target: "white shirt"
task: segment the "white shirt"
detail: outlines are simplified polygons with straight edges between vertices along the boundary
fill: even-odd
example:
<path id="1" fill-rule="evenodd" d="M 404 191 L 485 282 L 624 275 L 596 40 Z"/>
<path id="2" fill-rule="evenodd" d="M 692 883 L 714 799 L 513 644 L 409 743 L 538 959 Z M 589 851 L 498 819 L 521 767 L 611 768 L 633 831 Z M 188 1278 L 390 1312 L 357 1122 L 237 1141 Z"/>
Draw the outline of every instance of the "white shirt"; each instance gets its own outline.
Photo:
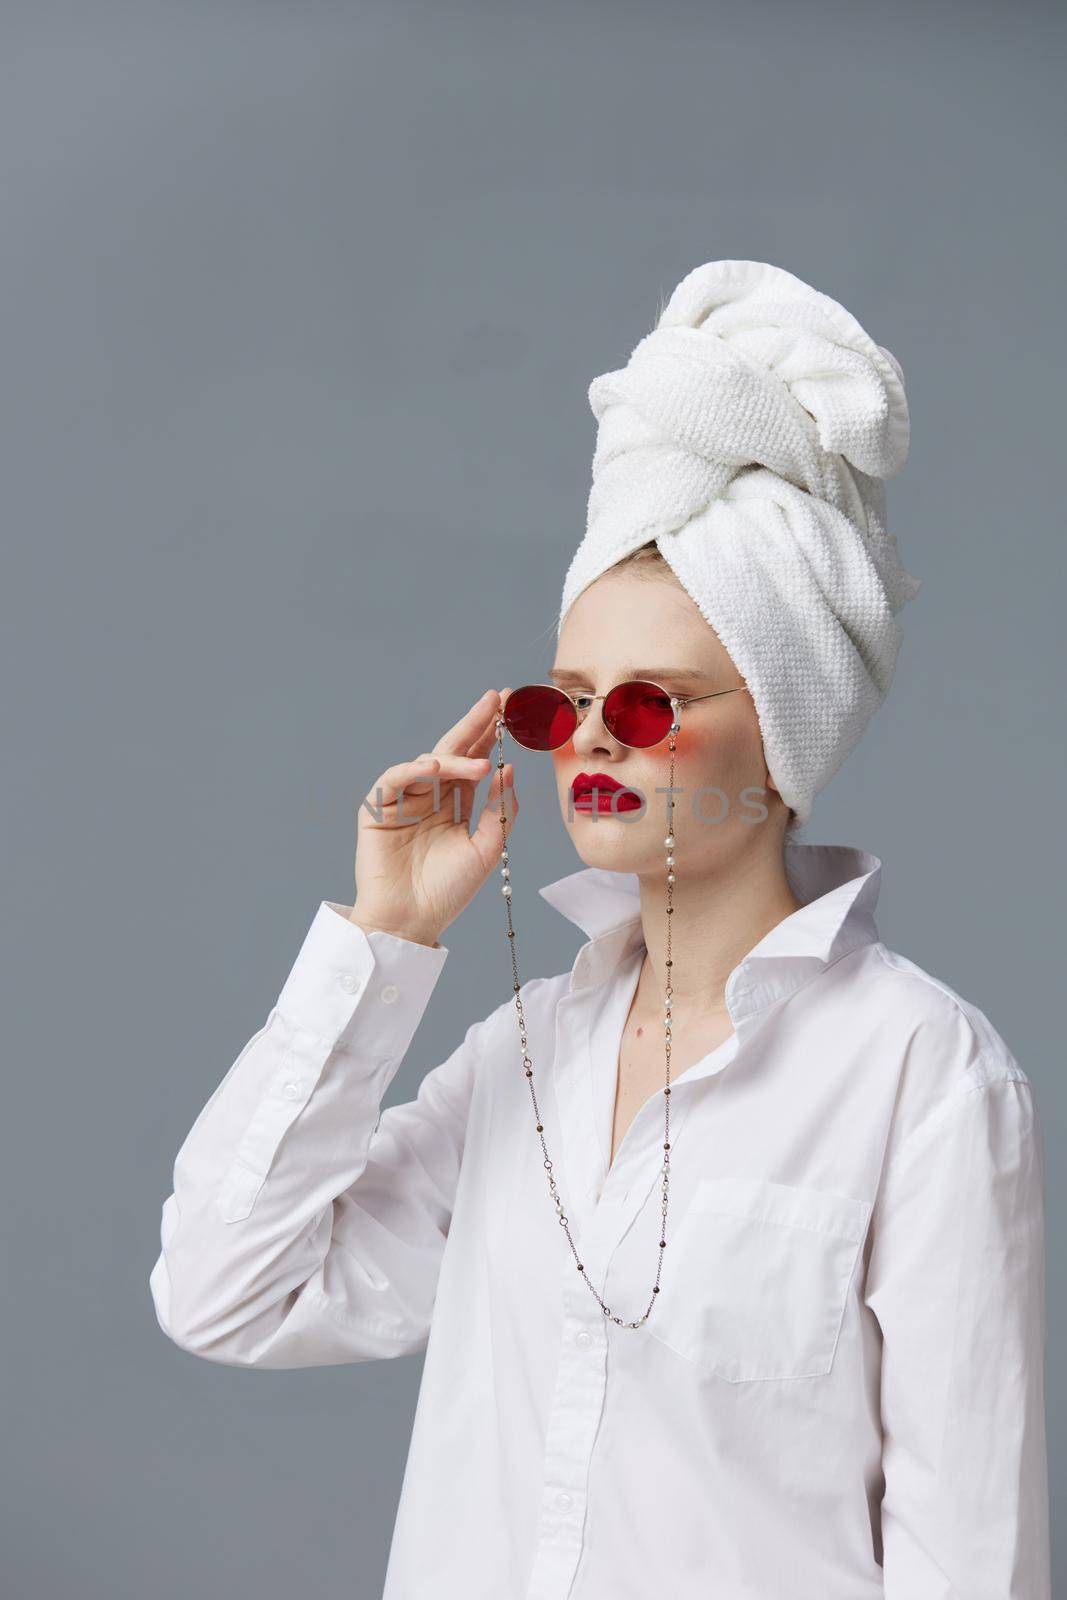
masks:
<path id="1" fill-rule="evenodd" d="M 449 953 L 358 928 L 336 902 L 322 902 L 275 1005 L 204 1107 L 178 1153 L 150 1286 L 160 1326 L 179 1347 L 214 1362 L 267 1369 L 365 1361 L 426 1350 L 383 1600 L 814 1600 L 1049 1600 L 1050 1569 L 1045 1418 L 1044 1150 L 1031 1084 L 982 1011 L 880 941 L 873 918 L 882 863 L 854 848 L 789 843 L 786 868 L 802 906 L 768 933 L 732 971 L 725 991 L 735 1035 L 672 1080 L 669 1212 L 661 1289 L 647 1324 L 635 1331 L 609 1322 L 578 1271 L 550 1194 L 510 991 L 423 1080 L 414 1101 L 380 1108 Z M 619 1045 L 643 950 L 636 876 L 584 868 L 539 890 L 588 936 L 569 971 L 522 984 L 530 1057 L 553 1172 L 586 1270 L 612 1311 L 635 1320 L 649 1301 L 661 1231 L 662 1089 L 642 1105 L 608 1168 Z"/>

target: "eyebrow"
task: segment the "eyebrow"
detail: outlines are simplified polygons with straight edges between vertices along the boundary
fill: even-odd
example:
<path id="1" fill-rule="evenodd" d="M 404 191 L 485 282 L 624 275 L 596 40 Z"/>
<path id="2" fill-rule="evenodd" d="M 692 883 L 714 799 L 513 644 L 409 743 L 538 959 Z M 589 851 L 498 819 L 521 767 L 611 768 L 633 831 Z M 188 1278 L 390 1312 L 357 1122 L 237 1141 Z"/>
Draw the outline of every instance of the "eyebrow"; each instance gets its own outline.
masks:
<path id="1" fill-rule="evenodd" d="M 629 679 L 694 683 L 703 682 L 707 675 L 697 670 L 673 667 L 661 666 L 652 668 L 642 667 L 628 667 L 621 669 L 621 675 L 618 681 L 625 681 Z M 548 675 L 554 680 L 564 680 L 569 682 L 592 681 L 595 675 L 587 671 L 579 671 L 563 668 L 553 668 Z"/>

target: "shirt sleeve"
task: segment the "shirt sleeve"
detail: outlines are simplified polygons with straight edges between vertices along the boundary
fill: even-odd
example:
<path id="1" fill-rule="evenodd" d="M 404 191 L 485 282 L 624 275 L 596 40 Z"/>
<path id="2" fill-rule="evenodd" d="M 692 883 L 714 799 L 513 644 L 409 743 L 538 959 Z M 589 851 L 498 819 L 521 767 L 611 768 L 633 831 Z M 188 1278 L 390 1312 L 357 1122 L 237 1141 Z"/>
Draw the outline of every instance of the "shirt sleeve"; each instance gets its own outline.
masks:
<path id="1" fill-rule="evenodd" d="M 865 1300 L 879 1322 L 883 1339 L 881 1393 L 884 1488 L 881 1523 L 886 1600 L 1049 1600 L 1051 1589 L 1045 1407 L 1044 1145 L 1030 1082 L 1015 1064 L 978 1061 L 942 1105 L 913 1132 L 891 1159 L 874 1213 Z"/>
<path id="2" fill-rule="evenodd" d="M 381 1110 L 381 1099 L 402 1061 L 449 952 L 381 932 L 367 933 L 346 919 L 349 908 L 323 900 L 274 1006 L 204 1106 L 175 1156 L 172 1192 L 162 1205 L 159 1256 L 150 1274 L 150 1290 L 160 1328 L 182 1349 L 218 1363 L 248 1367 L 299 1367 L 368 1360 L 416 1352 L 426 1342 L 462 1155 L 484 1021 L 472 1024 L 453 1054 L 424 1076 L 415 1100 Z"/>

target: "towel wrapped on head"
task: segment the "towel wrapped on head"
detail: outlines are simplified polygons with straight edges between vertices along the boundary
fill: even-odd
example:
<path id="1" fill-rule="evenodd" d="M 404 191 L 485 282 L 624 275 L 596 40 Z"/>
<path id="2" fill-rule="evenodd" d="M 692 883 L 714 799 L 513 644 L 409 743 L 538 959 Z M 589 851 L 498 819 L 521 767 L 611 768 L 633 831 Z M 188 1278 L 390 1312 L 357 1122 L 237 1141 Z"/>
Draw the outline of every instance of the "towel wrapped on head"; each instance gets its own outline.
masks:
<path id="1" fill-rule="evenodd" d="M 598 426 L 586 531 L 566 574 L 558 628 L 577 595 L 623 557 L 652 540 L 716 634 L 749 687 L 759 719 L 767 768 L 798 826 L 808 820 L 815 795 L 837 771 L 890 686 L 901 637 L 897 613 L 921 586 L 904 568 L 887 525 L 884 481 L 903 467 L 909 447 L 909 419 L 901 366 L 840 304 L 779 267 L 760 262 L 725 260 L 699 265 L 678 284 L 653 330 L 636 345 L 625 367 L 594 378 L 588 395 Z"/>

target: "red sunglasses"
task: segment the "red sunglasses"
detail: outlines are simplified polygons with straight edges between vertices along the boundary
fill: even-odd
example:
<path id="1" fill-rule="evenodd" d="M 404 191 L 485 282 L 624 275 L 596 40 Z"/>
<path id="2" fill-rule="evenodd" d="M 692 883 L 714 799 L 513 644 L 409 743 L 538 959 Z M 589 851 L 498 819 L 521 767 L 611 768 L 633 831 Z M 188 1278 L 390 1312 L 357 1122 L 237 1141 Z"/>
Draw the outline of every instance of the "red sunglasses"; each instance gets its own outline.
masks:
<path id="1" fill-rule="evenodd" d="M 594 701 L 603 700 L 603 722 L 613 739 L 631 749 L 649 748 L 662 742 L 675 724 L 677 714 L 687 704 L 747 689 L 747 684 L 698 696 L 673 696 L 656 683 L 646 680 L 631 680 L 618 684 L 601 696 L 587 693 L 570 694 L 551 684 L 532 684 L 517 688 L 508 695 L 502 710 L 503 722 L 514 739 L 526 748 L 542 751 L 556 750 L 568 742 Z"/>

